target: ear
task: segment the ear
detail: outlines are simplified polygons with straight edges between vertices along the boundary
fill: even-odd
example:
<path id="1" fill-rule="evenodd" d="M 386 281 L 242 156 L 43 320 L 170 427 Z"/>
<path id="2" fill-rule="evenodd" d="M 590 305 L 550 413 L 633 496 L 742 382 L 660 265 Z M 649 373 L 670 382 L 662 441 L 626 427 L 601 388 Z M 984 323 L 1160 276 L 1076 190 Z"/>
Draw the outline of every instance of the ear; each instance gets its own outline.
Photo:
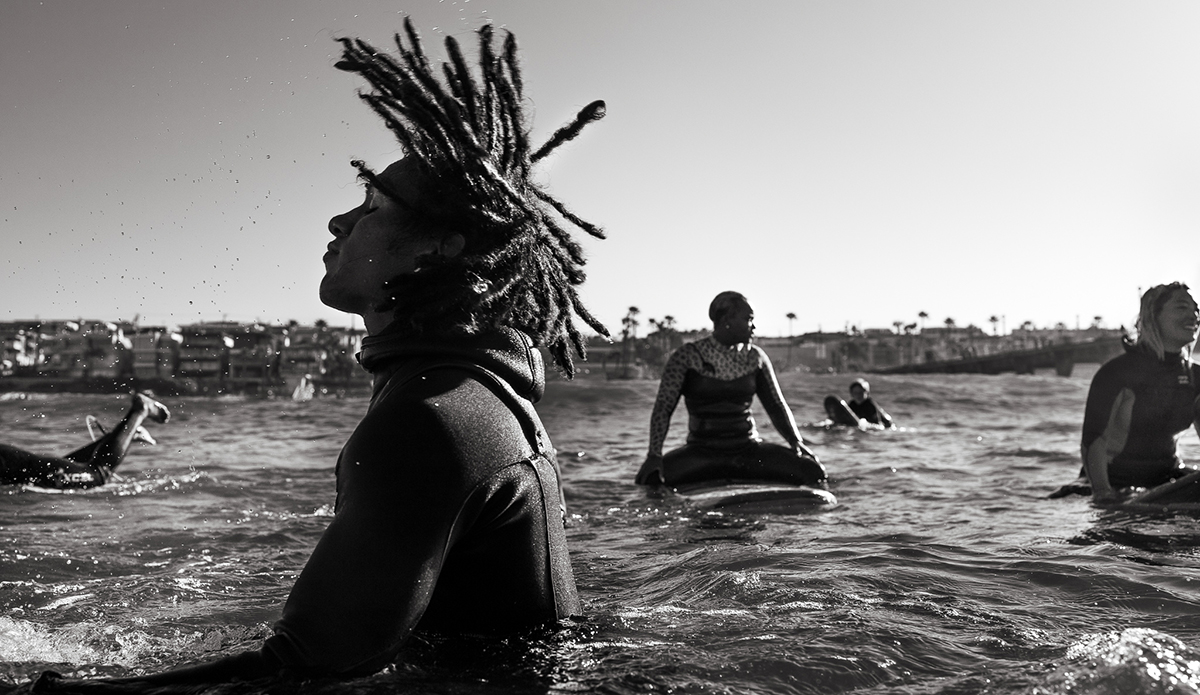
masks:
<path id="1" fill-rule="evenodd" d="M 439 243 L 436 252 L 440 255 L 447 259 L 453 258 L 460 254 L 465 246 L 465 239 L 462 234 L 454 233 L 442 239 Z"/>

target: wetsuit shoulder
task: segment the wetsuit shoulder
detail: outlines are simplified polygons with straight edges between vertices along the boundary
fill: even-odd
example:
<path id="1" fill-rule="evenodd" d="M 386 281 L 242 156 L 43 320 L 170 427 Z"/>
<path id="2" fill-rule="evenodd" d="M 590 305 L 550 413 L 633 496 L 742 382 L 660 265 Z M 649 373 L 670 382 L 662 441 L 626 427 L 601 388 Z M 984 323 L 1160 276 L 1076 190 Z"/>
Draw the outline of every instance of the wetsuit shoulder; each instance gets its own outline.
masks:
<path id="1" fill-rule="evenodd" d="M 345 446 L 338 464 L 338 500 L 335 516 L 294 586 L 275 633 L 264 648 L 287 669 L 310 674 L 363 674 L 386 665 L 417 624 L 434 629 L 464 632 L 508 631 L 558 617 L 557 605 L 577 606 L 562 530 L 556 472 L 550 461 L 534 453 L 517 417 L 497 394 L 467 370 L 444 366 L 423 373 L 378 399 Z"/>

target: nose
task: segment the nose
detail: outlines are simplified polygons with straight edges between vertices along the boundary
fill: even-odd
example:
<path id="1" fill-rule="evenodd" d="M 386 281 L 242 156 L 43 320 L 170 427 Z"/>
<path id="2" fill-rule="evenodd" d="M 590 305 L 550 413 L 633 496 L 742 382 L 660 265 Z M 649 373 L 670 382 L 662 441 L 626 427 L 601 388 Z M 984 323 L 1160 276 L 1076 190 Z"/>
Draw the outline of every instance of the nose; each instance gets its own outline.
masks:
<path id="1" fill-rule="evenodd" d="M 356 221 L 355 214 L 357 209 L 334 216 L 330 220 L 328 226 L 330 233 L 337 237 L 344 237 L 349 235 Z"/>

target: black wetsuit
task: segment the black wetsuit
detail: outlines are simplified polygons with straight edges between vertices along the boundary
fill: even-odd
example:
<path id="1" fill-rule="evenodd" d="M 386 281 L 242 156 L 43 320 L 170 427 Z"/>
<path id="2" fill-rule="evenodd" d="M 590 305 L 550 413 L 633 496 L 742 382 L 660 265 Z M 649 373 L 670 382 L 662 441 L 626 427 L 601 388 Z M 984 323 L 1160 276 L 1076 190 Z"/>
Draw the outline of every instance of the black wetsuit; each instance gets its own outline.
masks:
<path id="1" fill-rule="evenodd" d="M 885 427 L 891 427 L 893 423 L 888 414 L 879 409 L 872 399 L 868 397 L 860 403 L 853 400 L 848 401 L 848 407 L 860 418 L 870 423 L 881 425 Z"/>
<path id="2" fill-rule="evenodd" d="M 43 456 L 8 445 L 0 444 L 0 485 L 31 485 L 39 487 L 59 489 L 75 489 L 96 487 L 106 484 L 111 477 L 115 466 L 109 466 L 87 460 L 81 461 L 66 457 L 53 457 Z"/>
<path id="3" fill-rule="evenodd" d="M 1109 451 L 1116 451 L 1108 467 L 1109 482 L 1113 488 L 1131 486 L 1150 487 L 1164 483 L 1191 470 L 1181 468 L 1182 464 L 1177 452 L 1177 437 L 1196 421 L 1195 402 L 1200 389 L 1200 364 L 1186 364 L 1175 356 L 1162 361 L 1139 347 L 1129 347 L 1126 353 L 1104 364 L 1094 377 L 1088 395 L 1082 434 L 1082 446 L 1084 453 L 1102 438 Z M 1133 399 L 1128 421 L 1121 415 L 1122 407 L 1129 409 L 1128 399 Z"/>
<path id="4" fill-rule="evenodd" d="M 541 398 L 545 383 L 541 358 L 525 336 L 511 330 L 474 338 L 422 342 L 384 334 L 366 338 L 360 360 L 376 377 L 370 408 L 338 458 L 336 514 L 297 580 L 272 635 L 260 650 L 139 680 L 149 685 L 256 678 L 278 674 L 353 676 L 373 673 L 391 662 L 413 630 L 466 634 L 509 633 L 578 613 L 579 603 L 565 543 L 564 520 L 554 452 L 531 403 Z"/>

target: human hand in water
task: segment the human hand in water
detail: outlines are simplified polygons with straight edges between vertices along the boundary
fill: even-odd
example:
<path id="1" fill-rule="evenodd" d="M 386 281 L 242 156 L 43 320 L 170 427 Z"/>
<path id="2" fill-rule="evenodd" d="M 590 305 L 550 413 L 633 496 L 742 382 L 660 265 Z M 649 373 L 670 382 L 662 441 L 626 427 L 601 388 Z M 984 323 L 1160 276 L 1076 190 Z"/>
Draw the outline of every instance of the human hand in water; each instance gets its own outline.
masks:
<path id="1" fill-rule="evenodd" d="M 658 485 L 663 484 L 662 468 L 663 458 L 661 454 L 648 454 L 637 474 L 635 478 L 636 483 L 642 485 Z"/>

